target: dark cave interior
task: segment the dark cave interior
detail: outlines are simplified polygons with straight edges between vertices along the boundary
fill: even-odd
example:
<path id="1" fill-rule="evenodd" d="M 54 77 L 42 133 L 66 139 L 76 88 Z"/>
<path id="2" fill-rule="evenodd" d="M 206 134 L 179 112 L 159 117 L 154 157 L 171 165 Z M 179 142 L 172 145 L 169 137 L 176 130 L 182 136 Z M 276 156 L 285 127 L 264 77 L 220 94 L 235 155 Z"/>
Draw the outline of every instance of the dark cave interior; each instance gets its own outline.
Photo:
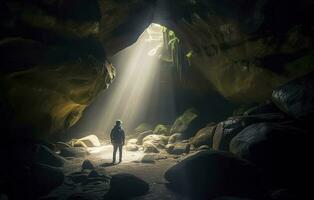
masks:
<path id="1" fill-rule="evenodd" d="M 135 199 L 144 200 L 178 200 L 290 200 L 309 199 L 313 160 L 311 152 L 314 112 L 314 4 L 313 0 L 286 1 L 281 0 L 117 0 L 4 0 L 0 2 L 0 103 L 1 141 L 0 200 L 22 199 L 61 200 Z M 123 143 L 123 158 L 121 163 L 111 163 L 114 143 L 111 135 L 117 119 L 121 120 L 125 135 Z"/>

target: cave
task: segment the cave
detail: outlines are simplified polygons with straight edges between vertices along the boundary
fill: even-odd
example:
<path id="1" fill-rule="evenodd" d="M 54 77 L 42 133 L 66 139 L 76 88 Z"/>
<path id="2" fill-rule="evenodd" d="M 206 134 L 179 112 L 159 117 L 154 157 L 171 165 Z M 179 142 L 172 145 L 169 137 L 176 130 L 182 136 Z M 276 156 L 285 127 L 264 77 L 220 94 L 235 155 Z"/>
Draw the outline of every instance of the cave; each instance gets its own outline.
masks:
<path id="1" fill-rule="evenodd" d="M 314 4 L 312 0 L 289 1 L 252 0 L 24 0 L 2 0 L 0 4 L 0 95 L 1 146 L 0 200 L 52 200 L 110 200 L 135 199 L 155 200 L 159 199 L 214 200 L 297 200 L 310 198 L 313 157 L 311 153 L 314 112 L 314 13 Z"/>

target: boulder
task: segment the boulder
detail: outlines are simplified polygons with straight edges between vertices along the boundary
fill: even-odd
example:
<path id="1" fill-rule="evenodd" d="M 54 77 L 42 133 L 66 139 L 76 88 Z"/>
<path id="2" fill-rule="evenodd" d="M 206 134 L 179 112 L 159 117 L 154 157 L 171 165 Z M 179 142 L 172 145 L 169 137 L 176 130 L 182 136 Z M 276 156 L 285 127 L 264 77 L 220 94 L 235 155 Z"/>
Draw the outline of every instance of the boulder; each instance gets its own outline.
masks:
<path id="1" fill-rule="evenodd" d="M 125 148 L 127 151 L 138 151 L 139 149 L 137 145 L 135 144 L 130 144 L 128 143 Z"/>
<path id="2" fill-rule="evenodd" d="M 75 183 L 81 183 L 85 181 L 86 181 L 86 180 L 88 177 L 88 172 L 84 171 L 80 171 L 82 172 L 74 172 L 68 175 L 67 177 L 68 177 Z"/>
<path id="3" fill-rule="evenodd" d="M 160 148 L 164 148 L 167 143 L 168 143 L 168 137 L 162 135 L 158 135 L 152 134 L 147 136 L 143 139 L 143 143 L 148 142 L 152 143 L 153 144 L 157 147 Z"/>
<path id="4" fill-rule="evenodd" d="M 149 188 L 149 184 L 144 181 L 141 179 L 131 174 L 123 173 L 119 173 L 121 174 L 116 174 L 112 176 L 110 184 L 110 189 L 106 196 L 105 194 L 105 199 L 130 199 L 130 198 L 142 195 L 148 192 Z"/>
<path id="5" fill-rule="evenodd" d="M 70 148 L 72 146 L 68 144 L 63 142 L 58 142 L 54 145 L 56 145 L 56 150 L 60 150 L 59 151 L 62 149 L 66 148 Z"/>
<path id="6" fill-rule="evenodd" d="M 73 147 L 69 148 L 65 148 L 60 151 L 60 155 L 64 157 L 83 157 L 89 155 L 89 151 L 85 148 L 81 147 Z"/>
<path id="7" fill-rule="evenodd" d="M 170 132 L 168 128 L 164 125 L 162 124 L 158 124 L 154 129 L 153 134 L 158 134 L 169 135 L 169 131 Z"/>
<path id="8" fill-rule="evenodd" d="M 271 113 L 267 114 L 256 115 L 246 116 L 241 116 L 231 117 L 229 118 L 225 121 L 219 123 L 216 128 L 214 133 L 213 140 L 213 146 L 212 146 L 214 150 L 219 150 L 228 151 L 230 142 L 232 139 L 234 137 L 242 130 L 246 127 L 250 125 L 250 124 L 262 122 L 280 122 L 284 120 L 285 120 L 285 116 L 283 114 L 277 113 Z"/>
<path id="9" fill-rule="evenodd" d="M 314 72 L 307 75 L 289 82 L 275 89 L 272 94 L 272 100 L 278 107 L 281 110 L 294 118 L 298 119 L 308 117 L 312 117 L 314 113 L 314 92 L 313 94 L 314 86 Z"/>
<path id="10" fill-rule="evenodd" d="M 101 146 L 100 142 L 97 136 L 95 135 L 88 135 L 88 136 L 78 139 L 78 141 L 80 141 L 84 142 L 84 144 L 88 147 L 96 147 Z"/>
<path id="11" fill-rule="evenodd" d="M 90 169 L 90 170 L 94 169 L 94 166 L 90 160 L 84 160 L 82 164 L 82 170 L 86 169 Z"/>
<path id="12" fill-rule="evenodd" d="M 189 153 L 190 149 L 190 144 L 188 143 L 179 143 L 175 144 L 172 148 L 168 148 L 167 151 L 170 154 L 180 155 L 184 153 L 187 153 L 185 154 Z"/>
<path id="13" fill-rule="evenodd" d="M 280 109 L 278 109 L 278 108 L 273 102 L 269 101 L 267 102 L 262 104 L 251 108 L 246 111 L 245 111 L 243 115 L 246 116 L 251 115 L 255 115 L 271 113 L 281 113 Z"/>
<path id="14" fill-rule="evenodd" d="M 189 125 L 194 119 L 198 117 L 198 116 L 197 112 L 193 109 L 188 109 L 180 116 L 176 119 L 170 130 L 170 132 L 171 134 L 176 133 L 182 133 L 187 129 Z"/>
<path id="15" fill-rule="evenodd" d="M 141 158 L 141 162 L 144 163 L 155 163 L 155 160 L 156 158 L 154 154 L 146 154 Z"/>
<path id="16" fill-rule="evenodd" d="M 34 154 L 35 158 L 34 157 L 34 162 L 40 163 L 53 166 L 56 167 L 60 167 L 64 165 L 65 161 L 65 160 L 47 147 L 43 145 L 35 145 L 36 149 L 36 153 Z"/>
<path id="17" fill-rule="evenodd" d="M 127 143 L 128 144 L 136 144 L 137 143 L 137 139 L 129 139 Z"/>
<path id="18" fill-rule="evenodd" d="M 43 195 L 47 194 L 52 190 L 63 183 L 64 177 L 64 175 L 62 171 L 58 168 L 42 164 L 35 164 L 30 167 L 30 173 L 29 171 L 30 176 L 30 180 L 28 187 L 33 189 L 30 190 L 39 194 L 39 195 Z"/>
<path id="19" fill-rule="evenodd" d="M 141 124 L 137 126 L 134 130 L 136 133 L 140 133 L 148 131 L 153 129 L 154 127 L 154 126 L 148 123 L 141 123 Z"/>
<path id="20" fill-rule="evenodd" d="M 202 151 L 203 152 L 198 152 L 193 155 L 188 157 L 172 167 L 165 173 L 165 179 L 169 182 L 168 187 L 173 190 L 184 195 L 192 199 L 210 199 L 222 196 L 232 196 L 253 197 L 259 196 L 261 187 L 259 181 L 260 179 L 256 168 L 247 161 L 239 159 L 228 153 L 224 152 Z"/>
<path id="21" fill-rule="evenodd" d="M 197 132 L 195 136 L 193 138 L 191 142 L 192 145 L 197 148 L 203 145 L 207 145 L 211 147 L 212 145 L 213 137 L 216 127 L 215 125 L 208 125 Z"/>
<path id="22" fill-rule="evenodd" d="M 146 143 L 145 141 L 143 145 L 144 149 L 144 153 L 159 153 L 159 151 L 157 147 L 152 143 L 148 141 Z"/>
<path id="23" fill-rule="evenodd" d="M 143 144 L 143 139 L 147 136 L 153 134 L 153 131 L 151 130 L 143 132 L 142 132 L 138 135 L 136 144 L 141 145 Z"/>
<path id="24" fill-rule="evenodd" d="M 82 141 L 77 140 L 77 142 L 76 140 L 73 144 L 73 147 L 76 147 L 87 148 L 87 145 Z"/>
<path id="25" fill-rule="evenodd" d="M 175 133 L 171 135 L 168 140 L 168 143 L 171 144 L 175 143 L 181 140 L 182 138 L 182 134 L 180 133 Z"/>
<path id="26" fill-rule="evenodd" d="M 199 147 L 198 146 L 197 151 L 208 150 L 211 148 L 207 145 L 203 145 Z"/>
<path id="27" fill-rule="evenodd" d="M 265 180 L 273 186 L 282 187 L 298 187 L 303 182 L 305 183 L 308 179 L 308 175 L 312 172 L 312 168 L 309 164 L 309 158 L 311 158 L 311 138 L 309 134 L 287 123 L 280 124 L 278 123 L 259 123 L 248 126 L 235 137 L 232 140 L 230 144 L 230 151 L 240 157 L 249 160 L 263 170 Z"/>

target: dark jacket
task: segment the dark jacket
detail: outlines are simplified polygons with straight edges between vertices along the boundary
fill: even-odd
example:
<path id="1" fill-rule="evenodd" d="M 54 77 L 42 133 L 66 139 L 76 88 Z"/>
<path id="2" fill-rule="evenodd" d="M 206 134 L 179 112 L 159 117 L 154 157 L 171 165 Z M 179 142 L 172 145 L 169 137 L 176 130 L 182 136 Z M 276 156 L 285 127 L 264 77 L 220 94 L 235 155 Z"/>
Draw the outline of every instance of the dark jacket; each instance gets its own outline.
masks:
<path id="1" fill-rule="evenodd" d="M 116 125 L 112 130 L 110 136 L 112 145 L 113 144 L 124 144 L 125 140 L 125 134 L 123 128 L 120 126 Z"/>

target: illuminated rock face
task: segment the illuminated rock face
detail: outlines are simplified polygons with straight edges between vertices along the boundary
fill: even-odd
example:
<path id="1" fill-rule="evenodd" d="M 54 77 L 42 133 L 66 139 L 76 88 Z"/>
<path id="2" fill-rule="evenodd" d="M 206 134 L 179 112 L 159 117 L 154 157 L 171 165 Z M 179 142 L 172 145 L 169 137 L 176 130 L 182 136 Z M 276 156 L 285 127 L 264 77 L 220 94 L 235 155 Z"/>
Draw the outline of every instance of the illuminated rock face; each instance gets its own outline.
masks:
<path id="1" fill-rule="evenodd" d="M 68 0 L 46 1 L 4 1 L 0 3 L 0 11 L 1 15 L 0 24 L 1 30 L 0 39 L 1 65 L 0 69 L 1 103 L 1 123 L 15 134 L 23 136 L 47 137 L 54 133 L 59 133 L 75 124 L 80 118 L 84 110 L 93 100 L 101 90 L 106 89 L 115 77 L 115 69 L 107 59 L 108 55 L 113 54 L 129 45 L 145 28 L 146 24 L 148 25 L 151 14 L 148 3 L 136 1 L 125 2 L 86 0 Z M 140 16 L 144 22 L 138 27 L 130 28 Z M 14 127 L 19 124 L 22 127 Z"/>
<path id="2" fill-rule="evenodd" d="M 1 103 L 0 107 L 10 114 L 1 116 L 1 121 L 6 122 L 7 115 L 14 122 L 24 123 L 31 127 L 33 133 L 41 135 L 62 131 L 76 123 L 84 110 L 92 101 L 99 92 L 108 86 L 115 76 L 114 68 L 106 58 L 132 44 L 151 22 L 159 23 L 174 30 L 179 39 L 184 53 L 192 52 L 190 59 L 191 68 L 185 76 L 190 80 L 192 88 L 203 91 L 212 88 L 230 100 L 244 103 L 259 102 L 269 98 L 273 88 L 291 79 L 312 71 L 314 66 L 313 45 L 313 13 L 313 5 L 310 0 L 300 2 L 245 0 L 201 0 L 197 1 L 185 0 L 173 0 L 165 1 L 162 13 L 154 14 L 154 10 L 160 11 L 154 0 L 133 0 L 129 1 L 93 0 L 12 1 L 6 0 L 0 2 L 0 49 Z M 154 20 L 154 16 L 159 18 Z"/>
<path id="3" fill-rule="evenodd" d="M 314 69 L 313 44 L 313 22 L 311 22 L 313 5 L 308 1 L 297 2 L 275 1 L 263 1 L 233 0 L 221 1 L 216 0 L 204 1 L 174 1 L 168 6 L 174 19 L 165 22 L 165 25 L 174 30 L 179 38 L 186 54 L 190 49 L 193 53 L 190 60 L 193 70 L 201 74 L 211 86 L 229 100 L 245 103 L 262 101 L 270 97 L 272 89 L 294 78 L 305 74 Z"/>

